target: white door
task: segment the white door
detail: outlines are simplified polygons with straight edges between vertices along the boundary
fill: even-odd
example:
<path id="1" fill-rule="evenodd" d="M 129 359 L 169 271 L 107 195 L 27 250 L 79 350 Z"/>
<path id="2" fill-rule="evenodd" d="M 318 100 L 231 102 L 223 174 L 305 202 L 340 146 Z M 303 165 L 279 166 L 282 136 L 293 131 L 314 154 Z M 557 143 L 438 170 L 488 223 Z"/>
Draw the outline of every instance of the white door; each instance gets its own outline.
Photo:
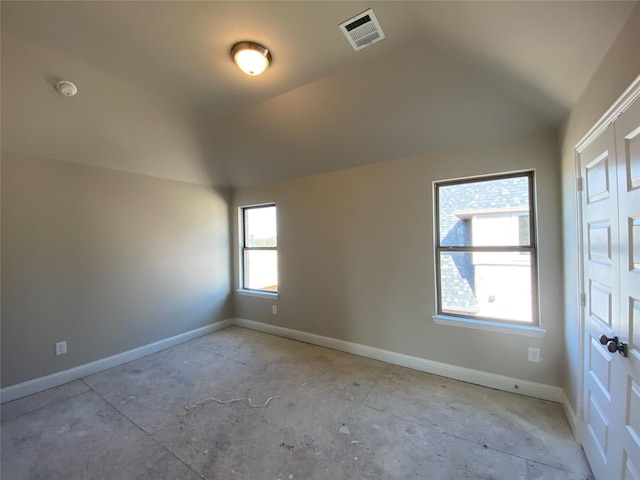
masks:
<path id="1" fill-rule="evenodd" d="M 582 197 L 584 256 L 584 285 L 586 297 L 585 324 L 584 419 L 585 423 L 584 448 L 594 473 L 597 479 L 640 479 L 640 101 L 636 101 L 590 144 L 580 154 L 580 165 L 584 186 Z"/>

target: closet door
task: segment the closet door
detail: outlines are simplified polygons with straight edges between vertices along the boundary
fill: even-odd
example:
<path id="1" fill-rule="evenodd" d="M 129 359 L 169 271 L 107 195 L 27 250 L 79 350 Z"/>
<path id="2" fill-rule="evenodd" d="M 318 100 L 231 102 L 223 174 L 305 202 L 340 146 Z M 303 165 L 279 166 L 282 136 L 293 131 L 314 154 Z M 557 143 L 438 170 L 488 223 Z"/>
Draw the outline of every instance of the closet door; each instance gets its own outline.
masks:
<path id="1" fill-rule="evenodd" d="M 586 302 L 585 321 L 584 410 L 585 424 L 584 449 L 597 479 L 640 479 L 640 100 L 631 105 L 580 154 L 581 172 L 585 187 L 582 197 L 584 257 L 583 261 Z"/>
<path id="2" fill-rule="evenodd" d="M 613 433 L 614 416 L 619 400 L 614 393 L 613 384 L 615 353 L 611 353 L 600 341 L 601 336 L 611 337 L 618 327 L 619 303 L 617 299 L 619 288 L 619 268 L 617 183 L 614 127 L 610 126 L 580 153 L 581 172 L 584 188 L 582 199 L 584 256 L 583 260 L 584 284 L 586 298 L 585 321 L 584 411 L 585 431 L 583 442 L 584 449 L 596 478 L 618 479 L 609 470 L 611 465 L 617 462 L 615 458 L 619 449 Z"/>
<path id="3" fill-rule="evenodd" d="M 618 186 L 620 266 L 620 306 L 618 334 L 621 342 L 626 344 L 627 358 L 617 355 L 614 366 L 618 371 L 614 377 L 613 388 L 616 396 L 620 396 L 620 409 L 616 411 L 614 435 L 619 435 L 622 479 L 640 479 L 640 101 L 639 99 L 615 121 Z"/>

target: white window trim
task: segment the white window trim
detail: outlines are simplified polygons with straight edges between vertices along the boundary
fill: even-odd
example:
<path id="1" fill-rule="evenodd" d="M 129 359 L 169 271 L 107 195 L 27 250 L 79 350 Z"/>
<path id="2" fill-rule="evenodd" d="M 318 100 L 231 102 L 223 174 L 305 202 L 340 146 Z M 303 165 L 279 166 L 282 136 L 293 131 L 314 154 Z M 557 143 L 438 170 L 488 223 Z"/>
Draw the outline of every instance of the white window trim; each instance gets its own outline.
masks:
<path id="1" fill-rule="evenodd" d="M 276 292 L 271 292 L 256 290 L 252 290 L 239 288 L 235 291 L 241 295 L 246 296 L 262 298 L 275 299 L 279 298 L 279 294 Z"/>
<path id="2" fill-rule="evenodd" d="M 543 338 L 546 334 L 548 330 L 535 326 L 521 325 L 473 319 L 468 317 L 455 317 L 443 315 L 433 315 L 433 320 L 435 324 L 487 331 L 493 332 L 539 338 Z"/>
<path id="3" fill-rule="evenodd" d="M 277 299 L 279 295 L 279 291 L 275 292 L 264 290 L 256 290 L 244 288 L 244 278 L 245 273 L 244 256 L 244 220 L 244 209 L 249 208 L 256 208 L 272 206 L 276 207 L 276 202 L 268 202 L 259 204 L 239 206 L 238 209 L 238 264 L 238 287 L 236 291 L 239 295 L 262 298 Z M 275 251 L 278 251 L 278 247 L 276 247 Z"/>
<path id="4" fill-rule="evenodd" d="M 478 216 L 486 216 L 505 215 L 521 213 L 529 213 L 529 208 L 523 207 L 503 207 L 505 208 L 483 209 L 477 209 L 459 210 L 452 213 L 460 219 L 467 219 Z"/>
<path id="5" fill-rule="evenodd" d="M 476 318 L 464 315 L 449 316 L 438 311 L 432 315 L 435 324 L 480 330 L 542 338 L 548 331 L 542 328 L 542 321 L 540 317 L 539 280 L 539 271 L 536 275 L 535 286 L 536 290 L 534 312 L 536 317 L 533 325 L 526 325 L 508 321 L 502 321 L 495 319 Z M 453 179 L 434 181 L 432 190 L 434 207 L 437 208 L 437 203 L 436 185 L 448 182 L 462 182 L 467 181 L 471 182 L 503 176 L 515 177 L 521 175 L 532 175 L 531 179 L 530 204 L 528 208 L 512 207 L 489 209 L 483 210 L 490 215 L 495 214 L 512 213 L 531 212 L 534 224 L 533 235 L 533 241 L 536 263 L 535 267 L 538 271 L 538 244 L 537 240 L 538 230 L 536 204 L 537 197 L 535 193 L 536 185 L 535 168 L 516 171 L 465 177 Z M 480 212 L 475 209 L 466 209 L 453 212 L 459 219 L 477 217 Z M 437 216 L 439 212 L 434 211 L 433 219 L 434 247 L 434 254 L 438 254 L 438 241 L 436 237 L 439 233 Z M 436 311 L 440 308 L 438 295 L 440 279 L 436 265 L 434 271 L 436 290 Z"/>

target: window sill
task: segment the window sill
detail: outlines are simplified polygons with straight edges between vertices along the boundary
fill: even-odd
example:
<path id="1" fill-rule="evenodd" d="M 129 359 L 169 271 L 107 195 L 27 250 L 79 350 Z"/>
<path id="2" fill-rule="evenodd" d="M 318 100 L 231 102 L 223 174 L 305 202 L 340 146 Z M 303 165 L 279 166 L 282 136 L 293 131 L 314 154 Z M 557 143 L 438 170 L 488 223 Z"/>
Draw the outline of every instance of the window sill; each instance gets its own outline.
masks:
<path id="1" fill-rule="evenodd" d="M 278 292 L 272 292 L 252 290 L 242 289 L 237 289 L 236 292 L 241 295 L 261 298 L 278 299 Z"/>
<path id="2" fill-rule="evenodd" d="M 524 336 L 542 338 L 546 335 L 547 330 L 533 326 L 518 325 L 466 318 L 455 317 L 443 315 L 433 315 L 433 319 L 436 324 L 473 329 Z"/>

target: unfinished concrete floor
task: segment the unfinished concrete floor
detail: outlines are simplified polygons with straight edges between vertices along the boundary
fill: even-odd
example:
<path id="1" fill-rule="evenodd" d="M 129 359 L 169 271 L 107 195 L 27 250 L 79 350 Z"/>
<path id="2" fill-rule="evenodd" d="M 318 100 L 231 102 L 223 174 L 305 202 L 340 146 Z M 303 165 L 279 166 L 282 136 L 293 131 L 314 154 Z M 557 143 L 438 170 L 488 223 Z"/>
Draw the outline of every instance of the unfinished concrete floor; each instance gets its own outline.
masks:
<path id="1" fill-rule="evenodd" d="M 591 472 L 580 447 L 575 443 L 560 405 L 455 381 L 361 357 L 240 328 L 232 327 L 141 359 L 2 406 L 2 479 L 75 479 L 305 479 L 591 479 Z M 273 397 L 265 407 L 253 409 L 246 400 L 224 404 L 211 400 L 189 409 L 184 407 L 212 397 L 222 401 L 248 397 L 256 407 Z"/>

